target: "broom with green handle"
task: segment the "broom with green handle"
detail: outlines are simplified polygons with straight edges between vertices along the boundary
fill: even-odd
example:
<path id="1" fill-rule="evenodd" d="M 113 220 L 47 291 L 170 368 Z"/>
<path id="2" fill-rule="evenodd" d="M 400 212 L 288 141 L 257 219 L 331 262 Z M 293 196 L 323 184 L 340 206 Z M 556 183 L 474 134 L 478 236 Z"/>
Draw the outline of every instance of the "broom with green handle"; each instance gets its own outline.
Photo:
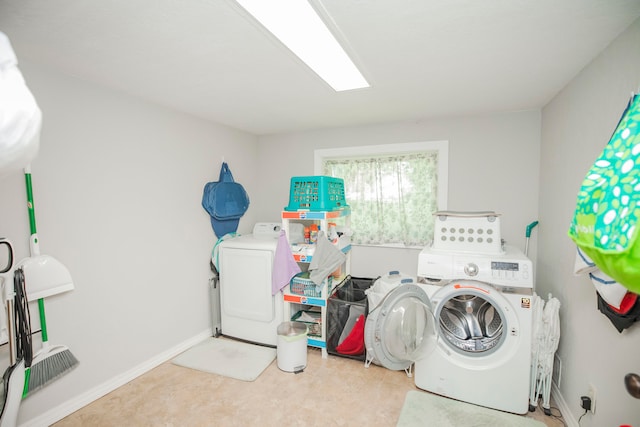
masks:
<path id="1" fill-rule="evenodd" d="M 38 298 L 38 303 L 42 343 L 42 348 L 34 357 L 30 367 L 26 371 L 23 397 L 40 388 L 74 368 L 79 362 L 66 346 L 49 344 L 46 322 L 44 298 Z M 69 290 L 73 289 L 71 277 L 66 268 L 60 262 L 49 256 L 40 254 L 37 234 L 30 167 L 28 165 L 24 170 L 27 195 L 27 204 L 29 216 L 31 237 L 30 238 L 30 247 L 31 255 L 24 264 L 25 270 L 26 286 L 29 287 L 29 281 L 32 277 L 34 281 L 46 281 L 50 283 L 44 283 L 44 288 Z M 42 283 L 37 283 L 41 289 Z M 30 271 L 34 273 L 29 276 Z"/>

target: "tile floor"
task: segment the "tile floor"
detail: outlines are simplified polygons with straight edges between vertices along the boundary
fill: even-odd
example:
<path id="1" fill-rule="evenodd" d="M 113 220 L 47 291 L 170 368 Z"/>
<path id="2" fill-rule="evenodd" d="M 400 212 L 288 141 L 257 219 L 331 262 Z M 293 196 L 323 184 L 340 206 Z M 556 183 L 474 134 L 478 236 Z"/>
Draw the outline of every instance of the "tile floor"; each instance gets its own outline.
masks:
<path id="1" fill-rule="evenodd" d="M 280 371 L 275 360 L 254 382 L 245 382 L 165 363 L 54 424 L 55 427 L 106 426 L 318 426 L 326 427 L 337 426 L 388 427 L 396 425 L 407 391 L 417 389 L 412 379 L 403 372 L 392 371 L 374 365 L 364 369 L 363 362 L 330 355 L 324 360 L 319 349 L 308 348 L 307 369 L 299 375 Z M 548 427 L 557 427 L 565 425 L 558 417 L 544 415 L 539 407 L 535 412 L 525 415 L 543 421 Z M 559 414 L 552 401 L 552 415 Z"/>

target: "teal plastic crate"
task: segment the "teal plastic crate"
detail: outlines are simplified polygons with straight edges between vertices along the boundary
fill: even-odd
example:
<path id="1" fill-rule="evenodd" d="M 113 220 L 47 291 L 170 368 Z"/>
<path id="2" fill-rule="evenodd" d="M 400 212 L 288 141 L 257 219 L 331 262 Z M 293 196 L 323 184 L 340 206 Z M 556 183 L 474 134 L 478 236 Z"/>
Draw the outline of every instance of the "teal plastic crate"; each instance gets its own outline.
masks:
<path id="1" fill-rule="evenodd" d="M 343 178 L 338 178 L 327 176 L 301 176 L 301 177 L 291 177 L 289 203 L 285 210 L 290 211 L 306 210 L 315 211 L 330 211 L 344 208 L 348 206 L 345 199 L 344 182 Z"/>

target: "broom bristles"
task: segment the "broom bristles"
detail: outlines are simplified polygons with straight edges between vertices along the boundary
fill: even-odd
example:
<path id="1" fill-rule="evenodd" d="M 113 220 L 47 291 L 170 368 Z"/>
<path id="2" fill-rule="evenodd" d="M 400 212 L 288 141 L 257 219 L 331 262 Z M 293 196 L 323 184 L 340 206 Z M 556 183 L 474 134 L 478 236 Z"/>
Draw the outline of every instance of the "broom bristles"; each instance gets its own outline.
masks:
<path id="1" fill-rule="evenodd" d="M 30 373 L 28 391 L 30 393 L 46 385 L 50 382 L 56 379 L 75 367 L 79 362 L 69 349 L 63 346 L 57 346 L 47 350 L 45 354 L 36 356 L 30 368 Z"/>

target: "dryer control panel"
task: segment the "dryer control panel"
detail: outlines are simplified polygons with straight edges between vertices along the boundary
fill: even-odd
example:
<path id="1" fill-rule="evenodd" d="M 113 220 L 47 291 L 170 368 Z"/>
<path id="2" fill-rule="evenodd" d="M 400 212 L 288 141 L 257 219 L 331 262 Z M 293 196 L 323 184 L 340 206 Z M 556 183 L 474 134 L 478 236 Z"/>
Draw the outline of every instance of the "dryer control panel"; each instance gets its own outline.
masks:
<path id="1" fill-rule="evenodd" d="M 418 271 L 418 277 L 432 282 L 446 280 L 472 279 L 492 284 L 513 287 L 533 287 L 533 274 L 531 261 L 520 251 L 516 248 L 505 246 L 502 254 L 476 254 L 439 251 L 431 248 L 426 248 L 419 254 Z"/>

